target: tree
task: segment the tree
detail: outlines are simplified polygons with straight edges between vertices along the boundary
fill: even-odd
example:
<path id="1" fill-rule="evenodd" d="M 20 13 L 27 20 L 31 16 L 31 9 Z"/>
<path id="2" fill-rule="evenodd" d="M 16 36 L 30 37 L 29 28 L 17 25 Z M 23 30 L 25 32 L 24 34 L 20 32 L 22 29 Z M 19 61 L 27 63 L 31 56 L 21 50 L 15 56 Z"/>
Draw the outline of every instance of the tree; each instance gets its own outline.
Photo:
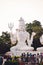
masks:
<path id="1" fill-rule="evenodd" d="M 41 23 L 39 21 L 35 20 L 33 22 L 33 26 L 40 26 L 41 28 Z"/>
<path id="2" fill-rule="evenodd" d="M 35 20 L 34 20 L 32 24 L 32 30 L 36 32 L 36 33 L 42 31 L 41 23 L 39 21 Z"/>
<path id="3" fill-rule="evenodd" d="M 36 34 L 34 37 L 33 41 L 33 45 L 32 46 L 34 47 L 35 51 L 37 47 L 42 46 L 39 39 L 40 39 L 40 37 L 43 33 L 43 29 L 41 25 L 40 21 L 34 20 L 33 22 L 28 24 L 27 22 L 26 27 L 26 31 L 30 33 L 30 38 L 33 31 L 37 33 Z"/>
<path id="4" fill-rule="evenodd" d="M 42 34 L 43 33 L 43 29 L 40 22 L 36 20 L 34 20 L 33 23 L 29 23 L 29 25 L 27 22 L 26 27 L 26 31 L 30 33 L 30 35 L 33 31 L 37 33 L 41 33 Z"/>
<path id="5" fill-rule="evenodd" d="M 30 37 L 31 39 L 31 35 L 33 31 L 32 28 L 32 24 L 30 23 L 28 24 L 27 22 L 26 26 L 26 30 L 29 34 L 30 32 Z"/>
<path id="6" fill-rule="evenodd" d="M 2 35 L 0 37 L 0 54 L 3 54 L 10 50 L 11 45 L 10 36 L 8 32 L 2 32 Z"/>

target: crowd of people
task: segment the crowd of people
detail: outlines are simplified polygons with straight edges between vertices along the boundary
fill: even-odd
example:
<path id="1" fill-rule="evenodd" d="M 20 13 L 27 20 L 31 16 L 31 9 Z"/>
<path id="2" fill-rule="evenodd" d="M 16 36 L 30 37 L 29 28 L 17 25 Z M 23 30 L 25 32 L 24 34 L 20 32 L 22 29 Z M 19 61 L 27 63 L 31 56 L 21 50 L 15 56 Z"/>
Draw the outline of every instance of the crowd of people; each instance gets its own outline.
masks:
<path id="1" fill-rule="evenodd" d="M 21 58 L 21 60 L 27 64 L 28 65 L 40 65 L 38 64 L 43 63 L 43 53 L 38 54 L 40 53 L 34 54 L 30 53 L 24 54 L 26 53 L 22 53 Z"/>
<path id="2" fill-rule="evenodd" d="M 41 65 L 42 62 L 42 65 L 43 65 L 43 53 L 41 53 L 39 54 L 38 52 L 37 54 L 27 53 L 26 55 L 25 53 L 22 53 L 20 57 L 16 57 L 16 56 L 15 57 L 7 56 L 5 54 L 4 56 L 0 56 L 0 65 Z M 8 64 L 8 61 L 11 61 L 11 64 Z M 14 64 L 16 62 L 16 64 Z M 15 61 L 15 62 L 14 61 Z M 10 63 L 10 62 L 9 62 Z M 13 62 L 14 62 L 14 63 Z M 13 63 L 13 64 L 12 64 Z"/>

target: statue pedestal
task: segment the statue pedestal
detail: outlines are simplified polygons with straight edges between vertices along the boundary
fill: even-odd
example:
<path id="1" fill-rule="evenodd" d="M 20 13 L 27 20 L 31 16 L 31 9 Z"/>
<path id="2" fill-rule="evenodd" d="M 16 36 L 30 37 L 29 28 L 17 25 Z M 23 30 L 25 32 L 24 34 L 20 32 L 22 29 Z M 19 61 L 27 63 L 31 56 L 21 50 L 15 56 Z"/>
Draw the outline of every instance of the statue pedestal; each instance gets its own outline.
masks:
<path id="1" fill-rule="evenodd" d="M 43 47 L 39 47 L 38 49 L 37 47 L 37 51 L 39 51 L 43 52 Z"/>
<path id="2" fill-rule="evenodd" d="M 28 45 L 26 49 L 26 47 L 17 48 L 13 47 L 10 48 L 12 49 L 10 49 L 14 56 L 21 56 L 22 53 L 26 53 L 34 50 L 34 48 L 32 47 L 28 47 Z"/>

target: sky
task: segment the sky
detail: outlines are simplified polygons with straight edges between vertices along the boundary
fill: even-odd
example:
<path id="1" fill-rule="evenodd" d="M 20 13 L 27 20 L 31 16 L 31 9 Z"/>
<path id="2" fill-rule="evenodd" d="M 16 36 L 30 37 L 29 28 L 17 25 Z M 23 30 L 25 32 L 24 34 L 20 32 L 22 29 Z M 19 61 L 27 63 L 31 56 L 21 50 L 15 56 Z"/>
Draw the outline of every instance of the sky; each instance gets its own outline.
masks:
<path id="1" fill-rule="evenodd" d="M 3 30 L 5 32 L 6 31 L 10 32 L 9 28 L 8 27 L 8 23 L 10 23 L 10 22 L 14 24 L 13 31 L 13 32 L 17 29 L 19 25 L 19 21 L 18 21 L 20 18 L 21 16 L 25 21 L 25 23 L 32 23 L 33 20 L 36 20 L 40 21 L 42 26 L 43 26 L 43 0 L 0 0 L 0 36 Z"/>

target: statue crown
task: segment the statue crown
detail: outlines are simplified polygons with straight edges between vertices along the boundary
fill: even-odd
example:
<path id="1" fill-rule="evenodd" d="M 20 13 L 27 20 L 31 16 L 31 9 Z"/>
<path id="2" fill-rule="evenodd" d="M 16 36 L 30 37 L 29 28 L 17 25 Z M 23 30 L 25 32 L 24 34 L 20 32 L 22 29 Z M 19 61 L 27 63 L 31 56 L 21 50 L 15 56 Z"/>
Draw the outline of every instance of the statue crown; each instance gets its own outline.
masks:
<path id="1" fill-rule="evenodd" d="M 21 22 L 25 22 L 23 18 L 21 16 L 19 21 Z"/>

